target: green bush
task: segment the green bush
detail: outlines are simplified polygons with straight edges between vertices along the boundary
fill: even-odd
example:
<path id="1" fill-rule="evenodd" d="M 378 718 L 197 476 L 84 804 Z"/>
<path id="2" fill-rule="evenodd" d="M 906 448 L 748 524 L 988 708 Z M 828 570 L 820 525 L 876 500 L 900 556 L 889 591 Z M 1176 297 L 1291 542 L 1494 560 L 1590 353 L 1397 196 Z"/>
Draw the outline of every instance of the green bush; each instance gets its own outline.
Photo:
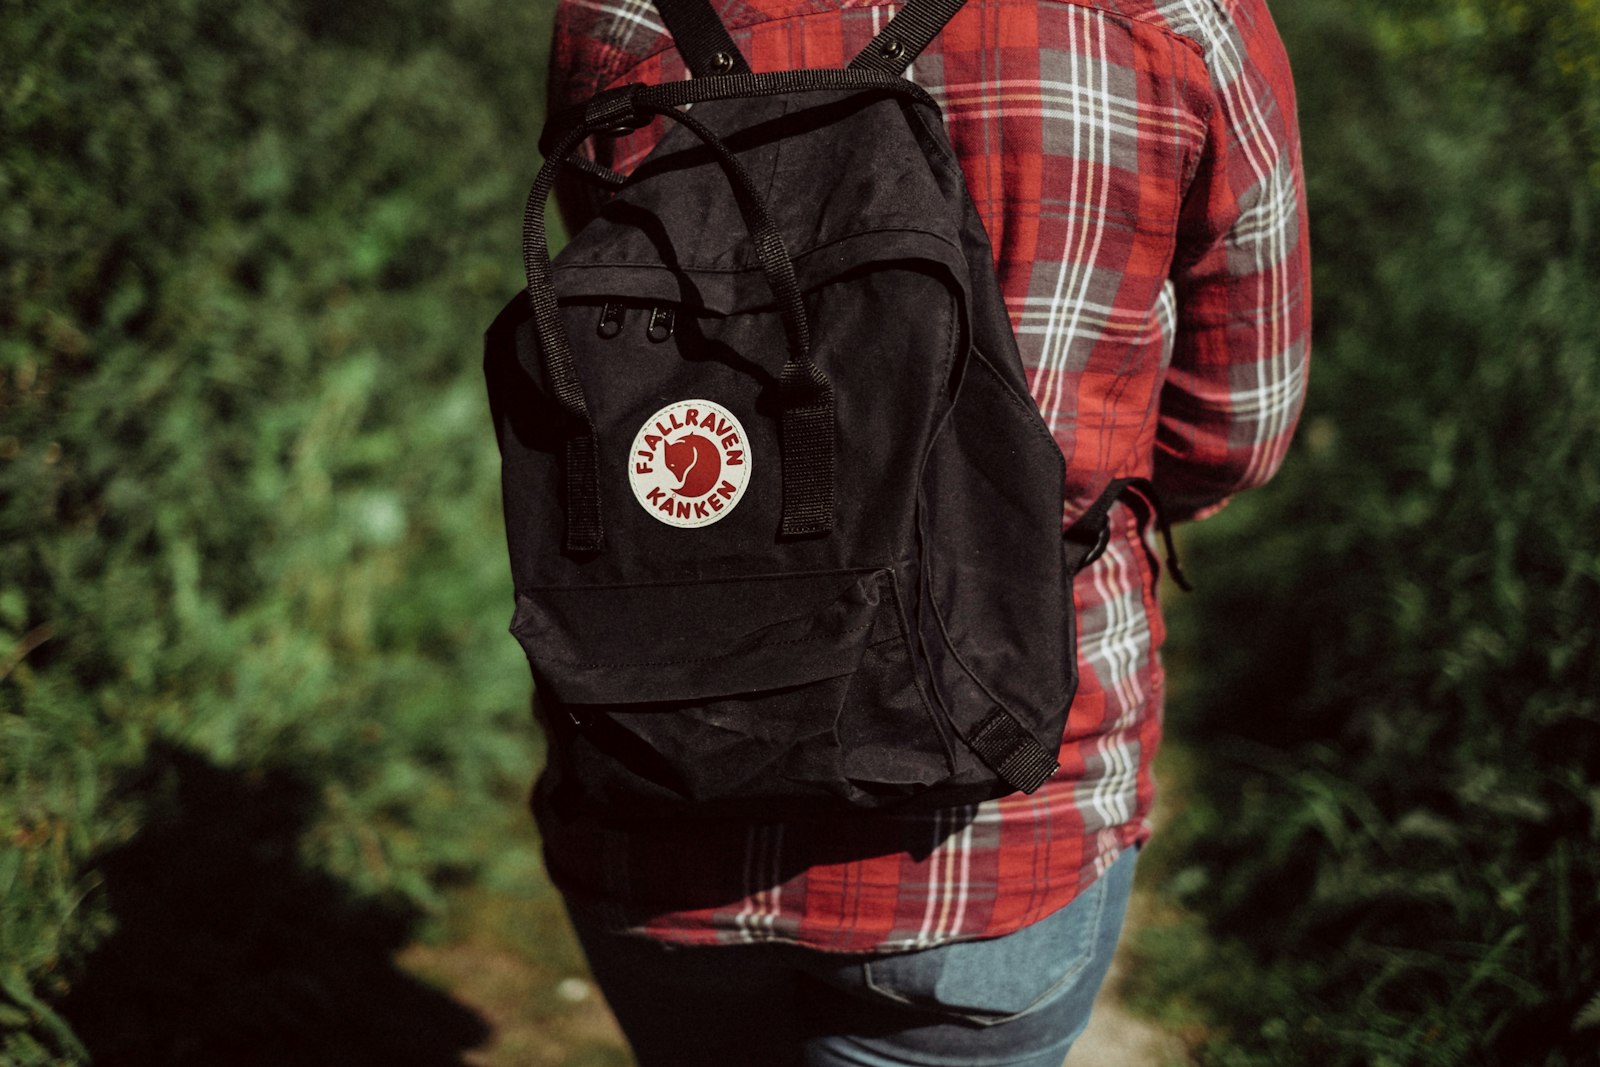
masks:
<path id="1" fill-rule="evenodd" d="M 172 811 L 160 783 L 195 762 L 259 784 L 287 769 L 311 788 L 316 816 L 301 837 L 274 839 L 359 897 L 427 914 L 448 879 L 476 875 L 499 858 L 484 834 L 517 807 L 532 766 L 524 668 L 503 629 L 510 612 L 492 440 L 483 399 L 476 338 L 517 285 L 515 218 L 535 158 L 550 5 L 485 3 L 148 0 L 112 5 L 39 0 L 8 8 L 0 30 L 0 1063 L 83 1062 L 86 1054 L 56 1010 L 117 923 L 100 862 Z"/>
<path id="2" fill-rule="evenodd" d="M 1191 535 L 1199 595 L 1176 609 L 1173 725 L 1187 782 L 1170 834 L 1164 884 L 1205 923 L 1210 943 L 1189 924 L 1152 933 L 1141 991 L 1170 1013 L 1185 1005 L 1210 1023 L 1202 1062 L 1235 1065 L 1487 1064 L 1538 1067 L 1600 1063 L 1600 364 L 1600 230 L 1600 8 L 1596 4 L 1475 0 L 1347 1 L 1277 8 L 1297 70 L 1312 213 L 1317 329 L 1307 420 L 1280 481 Z"/>

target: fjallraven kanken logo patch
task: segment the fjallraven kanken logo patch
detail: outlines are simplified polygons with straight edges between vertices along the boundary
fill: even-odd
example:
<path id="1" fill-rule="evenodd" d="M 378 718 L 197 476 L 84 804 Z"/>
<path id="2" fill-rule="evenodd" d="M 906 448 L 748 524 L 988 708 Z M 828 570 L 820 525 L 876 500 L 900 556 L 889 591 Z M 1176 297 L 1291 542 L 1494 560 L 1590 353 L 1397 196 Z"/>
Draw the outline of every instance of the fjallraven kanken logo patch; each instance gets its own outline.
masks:
<path id="1" fill-rule="evenodd" d="M 751 455 L 743 427 L 729 410 L 711 401 L 696 398 L 671 404 L 652 415 L 639 429 L 629 455 L 629 480 L 640 505 L 662 522 L 684 529 L 710 525 L 727 515 L 741 499 L 750 474 Z"/>

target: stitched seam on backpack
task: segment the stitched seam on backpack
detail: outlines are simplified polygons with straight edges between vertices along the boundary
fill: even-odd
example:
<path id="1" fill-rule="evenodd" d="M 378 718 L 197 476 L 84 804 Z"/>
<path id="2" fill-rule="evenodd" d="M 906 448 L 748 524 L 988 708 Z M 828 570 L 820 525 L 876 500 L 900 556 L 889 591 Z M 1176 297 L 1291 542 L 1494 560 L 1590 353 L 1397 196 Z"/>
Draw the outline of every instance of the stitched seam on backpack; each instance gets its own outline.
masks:
<path id="1" fill-rule="evenodd" d="M 691 580 L 669 579 L 614 583 L 601 586 L 577 585 L 535 585 L 521 587 L 517 594 L 525 596 L 532 593 L 559 592 L 591 593 L 597 590 L 614 590 L 713 585 L 762 581 L 817 580 L 828 578 L 854 576 L 875 576 L 880 573 L 891 573 L 891 569 L 883 567 L 858 567 L 833 570 L 790 572 L 771 572 L 748 575 L 731 575 L 724 577 L 708 577 Z"/>
<path id="2" fill-rule="evenodd" d="M 578 662 L 551 657 L 552 661 L 568 663 L 581 668 L 620 667 L 646 667 L 684 665 L 737 658 L 748 653 L 740 652 L 688 659 L 679 659 L 659 661 L 618 661 Z M 838 633 L 763 643 L 762 648 L 774 648 L 837 639 L 872 628 L 873 622 L 869 622 Z"/>
<path id="3" fill-rule="evenodd" d="M 757 272 L 762 269 L 758 263 L 743 267 L 700 267 L 661 263 L 643 263 L 636 261 L 586 261 L 556 265 L 555 272 L 591 269 L 608 269 L 623 268 L 705 274 L 745 274 Z M 931 238 L 960 253 L 960 245 L 942 234 L 932 230 L 906 226 L 882 226 L 852 230 L 847 234 L 823 243 L 810 246 L 792 256 L 797 262 L 805 258 L 856 238 L 873 234 L 892 233 L 915 234 Z M 903 258 L 869 259 L 858 265 L 880 262 L 888 263 L 905 262 Z"/>

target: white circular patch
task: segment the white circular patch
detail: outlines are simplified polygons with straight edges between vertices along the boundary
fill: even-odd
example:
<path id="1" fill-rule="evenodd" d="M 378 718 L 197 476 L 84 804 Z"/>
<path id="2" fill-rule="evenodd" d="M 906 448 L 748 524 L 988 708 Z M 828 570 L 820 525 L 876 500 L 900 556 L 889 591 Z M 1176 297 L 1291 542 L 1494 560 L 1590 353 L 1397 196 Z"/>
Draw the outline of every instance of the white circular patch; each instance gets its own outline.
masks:
<path id="1" fill-rule="evenodd" d="M 649 418 L 636 434 L 628 459 L 630 484 L 640 505 L 660 521 L 676 527 L 693 528 L 709 525 L 728 515 L 742 497 L 750 476 L 751 454 L 742 426 L 729 410 L 714 402 L 698 399 L 681 401 L 664 407 Z"/>

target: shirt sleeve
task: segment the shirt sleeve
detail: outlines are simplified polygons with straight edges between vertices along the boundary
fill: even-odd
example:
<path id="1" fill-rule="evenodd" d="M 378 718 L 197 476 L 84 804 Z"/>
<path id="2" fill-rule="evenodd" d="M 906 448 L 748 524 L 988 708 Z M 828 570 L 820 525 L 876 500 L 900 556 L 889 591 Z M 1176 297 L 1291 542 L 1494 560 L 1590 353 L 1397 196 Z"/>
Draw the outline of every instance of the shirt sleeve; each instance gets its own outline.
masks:
<path id="1" fill-rule="evenodd" d="M 1153 478 L 1172 519 L 1202 518 L 1220 509 L 1234 493 L 1266 482 L 1281 464 L 1304 403 L 1310 342 L 1309 256 L 1303 175 L 1293 87 L 1287 57 L 1263 0 L 1212 3 L 1205 19 L 1206 57 L 1214 92 L 1205 149 L 1198 160 L 1180 212 L 1179 244 L 1171 278 L 1178 311 L 1173 356 L 1160 399 Z"/>
<path id="2" fill-rule="evenodd" d="M 665 31 L 656 21 L 653 6 L 649 3 L 626 5 L 626 10 L 561 0 L 555 10 L 546 86 L 547 114 L 552 115 L 585 101 L 609 85 L 617 75 L 639 59 L 639 49 L 656 42 Z M 555 203 L 566 233 L 573 233 L 597 215 L 605 198 L 597 184 L 566 168 L 557 176 L 554 192 Z M 597 138 L 589 138 L 578 147 L 580 157 L 596 160 Z"/>

